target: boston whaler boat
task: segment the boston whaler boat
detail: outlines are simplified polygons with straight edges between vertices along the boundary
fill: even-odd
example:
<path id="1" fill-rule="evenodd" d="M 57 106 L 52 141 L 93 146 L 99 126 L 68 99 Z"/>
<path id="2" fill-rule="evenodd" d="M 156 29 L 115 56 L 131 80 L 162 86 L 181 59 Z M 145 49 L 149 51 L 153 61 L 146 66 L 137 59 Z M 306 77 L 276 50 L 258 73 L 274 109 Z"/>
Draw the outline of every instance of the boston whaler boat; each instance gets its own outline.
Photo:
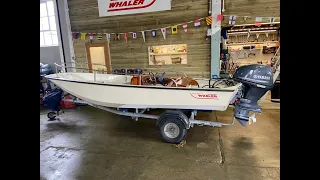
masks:
<path id="1" fill-rule="evenodd" d="M 57 108 L 61 101 L 70 101 L 87 104 L 119 115 L 129 116 L 138 120 L 139 117 L 145 118 L 156 119 L 163 140 L 170 143 L 180 143 L 186 136 L 187 130 L 195 124 L 221 127 L 233 125 L 235 118 L 242 126 L 256 121 L 254 112 L 262 113 L 261 109 L 257 102 L 264 94 L 273 87 L 272 68 L 260 64 L 243 66 L 237 69 L 232 78 L 226 79 L 194 79 L 186 76 L 177 78 L 167 78 L 164 72 L 161 76 L 157 76 L 152 73 L 144 74 L 138 68 L 135 72 L 120 74 L 98 74 L 96 70 L 92 73 L 72 72 L 63 72 L 47 75 L 46 78 L 59 88 L 50 92 L 44 97 L 43 102 L 52 112 L 48 113 L 49 119 L 54 119 L 61 109 Z M 195 120 L 198 111 L 213 111 L 211 110 L 225 111 L 231 103 L 235 108 L 232 123 L 230 124 L 209 121 Z M 144 112 L 151 109 L 167 109 L 159 116 L 148 114 L 144 114 Z M 62 99 L 62 93 L 69 93 L 77 99 Z M 67 66 L 54 64 L 62 69 L 67 68 Z M 249 117 L 250 111 L 254 113 Z"/>

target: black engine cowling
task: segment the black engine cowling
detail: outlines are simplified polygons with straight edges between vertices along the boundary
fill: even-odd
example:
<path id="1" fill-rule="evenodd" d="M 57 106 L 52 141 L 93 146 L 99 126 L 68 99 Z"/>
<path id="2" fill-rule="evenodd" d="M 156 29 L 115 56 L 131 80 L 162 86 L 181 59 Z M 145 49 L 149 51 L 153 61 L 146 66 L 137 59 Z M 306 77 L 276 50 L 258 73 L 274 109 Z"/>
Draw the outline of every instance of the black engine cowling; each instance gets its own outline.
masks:
<path id="1" fill-rule="evenodd" d="M 263 65 L 259 64 L 255 64 L 251 65 L 243 66 L 237 69 L 233 76 L 234 80 L 242 83 L 242 94 L 238 102 L 235 106 L 234 116 L 239 122 L 244 127 L 249 120 L 249 112 L 256 112 L 261 113 L 261 107 L 257 103 L 260 98 L 268 91 L 273 88 L 273 80 L 272 69 L 268 66 Z"/>

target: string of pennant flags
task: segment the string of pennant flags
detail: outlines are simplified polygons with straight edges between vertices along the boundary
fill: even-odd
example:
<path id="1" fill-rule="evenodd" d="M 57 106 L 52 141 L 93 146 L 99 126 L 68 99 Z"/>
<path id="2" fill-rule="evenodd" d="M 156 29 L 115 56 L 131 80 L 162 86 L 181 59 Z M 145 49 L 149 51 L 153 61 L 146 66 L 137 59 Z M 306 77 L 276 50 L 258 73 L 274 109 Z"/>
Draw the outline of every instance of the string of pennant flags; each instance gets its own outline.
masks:
<path id="1" fill-rule="evenodd" d="M 86 35 L 89 35 L 89 38 L 91 42 L 93 41 L 94 37 L 94 35 L 98 35 L 96 39 L 101 40 L 103 39 L 103 34 L 104 34 L 109 44 L 110 42 L 111 35 L 114 35 L 114 40 L 119 40 L 122 34 L 126 43 L 128 40 L 128 34 L 132 34 L 132 39 L 136 39 L 137 37 L 137 32 L 141 32 L 144 41 L 145 43 L 146 37 L 146 32 L 150 32 L 151 30 L 151 35 L 152 37 L 156 37 L 157 33 L 156 34 L 157 30 L 161 30 L 162 35 L 165 40 L 166 38 L 166 29 L 171 28 L 171 33 L 173 34 L 177 34 L 178 32 L 178 26 L 182 26 L 185 33 L 189 32 L 188 31 L 188 24 L 193 23 L 194 23 L 194 27 L 200 27 L 201 21 L 201 20 L 205 20 L 207 25 L 209 26 L 213 23 L 221 23 L 224 19 L 224 17 L 229 17 L 228 21 L 230 25 L 234 25 L 237 19 L 237 17 L 242 17 L 243 22 L 245 23 L 247 19 L 252 18 L 251 16 L 245 16 L 227 15 L 217 14 L 213 20 L 212 16 L 209 16 L 186 22 L 174 25 L 161 28 L 152 29 L 139 31 L 135 32 L 110 33 L 98 33 L 76 32 L 72 32 L 72 35 L 73 39 L 78 39 L 80 35 L 80 39 L 84 40 L 86 39 Z M 255 17 L 255 25 L 259 27 L 262 23 L 263 18 L 264 19 L 269 19 L 269 23 L 275 23 L 275 19 L 280 17 Z M 207 31 L 206 35 L 206 39 L 207 39 L 213 34 L 211 29 L 210 27 Z"/>

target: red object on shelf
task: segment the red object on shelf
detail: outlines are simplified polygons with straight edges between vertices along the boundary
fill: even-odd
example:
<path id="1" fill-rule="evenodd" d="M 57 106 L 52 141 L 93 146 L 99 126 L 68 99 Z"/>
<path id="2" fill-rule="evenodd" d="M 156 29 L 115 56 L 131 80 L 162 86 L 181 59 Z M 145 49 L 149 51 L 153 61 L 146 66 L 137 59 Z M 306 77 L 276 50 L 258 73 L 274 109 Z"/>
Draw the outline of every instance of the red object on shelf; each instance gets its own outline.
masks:
<path id="1" fill-rule="evenodd" d="M 73 108 L 77 105 L 73 102 L 60 101 L 62 102 L 60 103 L 62 107 L 62 108 L 67 109 Z M 64 99 L 73 99 L 68 95 L 64 97 L 66 98 Z"/>

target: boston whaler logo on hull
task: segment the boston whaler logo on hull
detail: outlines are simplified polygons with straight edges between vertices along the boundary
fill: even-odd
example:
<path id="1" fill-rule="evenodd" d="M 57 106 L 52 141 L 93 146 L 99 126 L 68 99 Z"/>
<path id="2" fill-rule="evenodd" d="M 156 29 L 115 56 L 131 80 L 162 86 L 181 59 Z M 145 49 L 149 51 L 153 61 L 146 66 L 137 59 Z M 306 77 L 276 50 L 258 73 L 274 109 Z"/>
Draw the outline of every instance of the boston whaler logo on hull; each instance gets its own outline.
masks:
<path id="1" fill-rule="evenodd" d="M 110 8 L 106 11 L 109 12 L 119 11 L 126 10 L 132 10 L 137 9 L 146 8 L 154 4 L 156 0 L 110 0 L 109 7 Z"/>
<path id="2" fill-rule="evenodd" d="M 199 99 L 213 99 L 218 100 L 218 96 L 215 94 L 200 93 L 190 93 L 192 97 Z"/>

